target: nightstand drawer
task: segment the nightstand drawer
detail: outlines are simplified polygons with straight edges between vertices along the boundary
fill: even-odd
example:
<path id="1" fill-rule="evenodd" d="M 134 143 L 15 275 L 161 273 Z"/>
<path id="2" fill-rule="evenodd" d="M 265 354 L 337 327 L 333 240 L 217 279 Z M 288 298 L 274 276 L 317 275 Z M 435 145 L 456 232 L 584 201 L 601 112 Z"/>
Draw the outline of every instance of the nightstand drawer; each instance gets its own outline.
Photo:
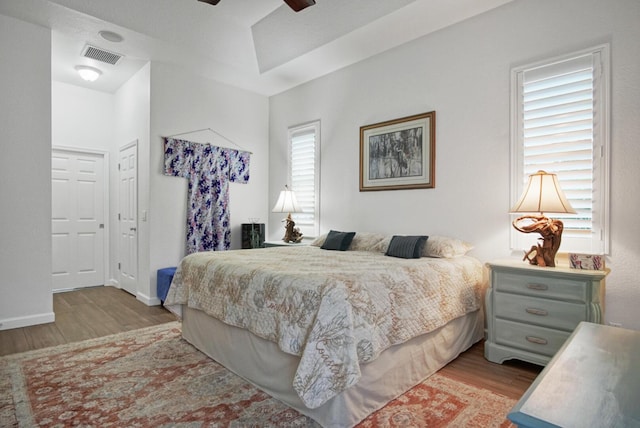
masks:
<path id="1" fill-rule="evenodd" d="M 538 297 L 587 302 L 587 285 L 585 281 L 557 277 L 528 274 L 521 272 L 516 273 L 499 271 L 492 274 L 495 275 L 493 283 L 497 291 L 509 292 Z"/>
<path id="2" fill-rule="evenodd" d="M 587 310 L 584 304 L 569 303 L 520 295 L 501 293 L 495 293 L 495 316 L 499 318 L 529 323 L 563 330 L 572 331 L 579 323 L 587 317 Z"/>
<path id="3" fill-rule="evenodd" d="M 495 321 L 496 343 L 514 348 L 518 348 L 538 354 L 545 355 L 550 357 L 554 355 L 570 335 L 571 333 L 540 327 L 523 324 L 504 320 L 496 319 Z"/>

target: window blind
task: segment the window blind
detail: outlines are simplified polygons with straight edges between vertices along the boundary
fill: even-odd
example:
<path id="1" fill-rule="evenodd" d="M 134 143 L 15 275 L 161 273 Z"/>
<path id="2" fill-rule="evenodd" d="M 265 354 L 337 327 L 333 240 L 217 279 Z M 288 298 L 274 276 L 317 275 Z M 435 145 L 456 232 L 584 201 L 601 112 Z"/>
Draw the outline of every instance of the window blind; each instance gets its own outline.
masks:
<path id="1" fill-rule="evenodd" d="M 606 243 L 607 182 L 605 156 L 607 144 L 606 131 L 607 92 L 602 67 L 602 47 L 560 59 L 515 70 L 516 114 L 514 127 L 517 131 L 513 138 L 517 155 L 514 179 L 515 190 L 511 196 L 517 198 L 529 176 L 539 170 L 557 174 L 561 186 L 577 214 L 556 215 L 564 221 L 563 251 L 605 252 Z"/>
<path id="2" fill-rule="evenodd" d="M 556 173 L 567 198 L 578 214 L 564 217 L 565 230 L 591 231 L 592 221 L 594 112 L 594 74 L 595 70 L 591 54 L 536 69 L 523 72 L 523 151 L 524 171 L 523 180 L 540 169 L 550 173 Z"/>
<path id="3" fill-rule="evenodd" d="M 314 123 L 290 129 L 290 178 L 291 188 L 295 194 L 303 213 L 292 213 L 292 217 L 304 236 L 318 236 L 318 208 L 319 158 L 318 154 L 319 136 L 319 123 Z"/>

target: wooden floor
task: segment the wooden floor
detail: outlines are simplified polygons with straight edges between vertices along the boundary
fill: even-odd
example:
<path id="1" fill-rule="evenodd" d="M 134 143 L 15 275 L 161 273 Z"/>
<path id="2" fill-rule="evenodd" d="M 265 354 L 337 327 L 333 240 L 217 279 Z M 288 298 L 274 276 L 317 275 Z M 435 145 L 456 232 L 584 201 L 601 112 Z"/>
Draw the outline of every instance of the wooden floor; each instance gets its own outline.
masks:
<path id="1" fill-rule="evenodd" d="M 476 344 L 442 369 L 440 373 L 446 374 L 449 378 L 453 378 L 468 384 L 483 388 L 508 397 L 516 399 L 520 398 L 544 367 L 516 360 L 510 360 L 502 364 L 491 363 L 484 358 L 484 340 Z"/>
<path id="2" fill-rule="evenodd" d="M 169 322 L 176 320 L 175 316 L 161 306 L 148 307 L 124 291 L 113 287 L 98 287 L 54 294 L 55 323 L 8 330 L 0 331 L 0 355 L 5 355 L 103 336 Z M 514 360 L 501 365 L 488 362 L 483 356 L 483 342 L 479 342 L 440 371 L 450 377 L 516 399 L 522 395 L 535 378 L 542 368 L 538 366 Z"/>
<path id="3" fill-rule="evenodd" d="M 53 304 L 56 322 L 52 323 L 0 331 L 0 356 L 94 338 L 155 325 L 176 320 L 176 317 L 162 306 L 147 306 L 128 293 L 115 287 L 106 286 L 81 289 L 81 290 L 53 294 Z"/>

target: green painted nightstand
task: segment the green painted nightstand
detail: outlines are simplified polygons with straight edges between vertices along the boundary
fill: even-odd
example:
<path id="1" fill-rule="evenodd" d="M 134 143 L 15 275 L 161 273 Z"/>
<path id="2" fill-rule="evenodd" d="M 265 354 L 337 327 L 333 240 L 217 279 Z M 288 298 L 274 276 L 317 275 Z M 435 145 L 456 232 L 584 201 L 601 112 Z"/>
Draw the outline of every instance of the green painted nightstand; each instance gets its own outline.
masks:
<path id="1" fill-rule="evenodd" d="M 608 271 L 581 270 L 559 267 L 539 267 L 516 261 L 509 260 L 487 263 L 490 270 L 490 286 L 486 295 L 487 339 L 485 343 L 485 357 L 492 362 L 501 363 L 509 359 L 518 359 L 541 365 L 547 364 L 581 321 L 603 323 L 605 280 Z"/>

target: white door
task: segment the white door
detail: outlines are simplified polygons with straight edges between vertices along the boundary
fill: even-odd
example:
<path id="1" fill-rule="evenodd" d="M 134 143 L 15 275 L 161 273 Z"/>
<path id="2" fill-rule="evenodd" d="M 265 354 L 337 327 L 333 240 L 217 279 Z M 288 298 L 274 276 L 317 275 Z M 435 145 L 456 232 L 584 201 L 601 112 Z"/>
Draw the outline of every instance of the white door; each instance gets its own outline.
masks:
<path id="1" fill-rule="evenodd" d="M 122 288 L 133 295 L 137 295 L 137 277 L 138 261 L 137 236 L 137 144 L 133 143 L 121 149 L 119 155 L 119 276 L 119 283 Z"/>
<path id="2" fill-rule="evenodd" d="M 52 155 L 52 287 L 54 291 L 59 290 L 104 285 L 104 225 L 105 199 L 104 156 L 99 154 L 53 149 Z"/>

